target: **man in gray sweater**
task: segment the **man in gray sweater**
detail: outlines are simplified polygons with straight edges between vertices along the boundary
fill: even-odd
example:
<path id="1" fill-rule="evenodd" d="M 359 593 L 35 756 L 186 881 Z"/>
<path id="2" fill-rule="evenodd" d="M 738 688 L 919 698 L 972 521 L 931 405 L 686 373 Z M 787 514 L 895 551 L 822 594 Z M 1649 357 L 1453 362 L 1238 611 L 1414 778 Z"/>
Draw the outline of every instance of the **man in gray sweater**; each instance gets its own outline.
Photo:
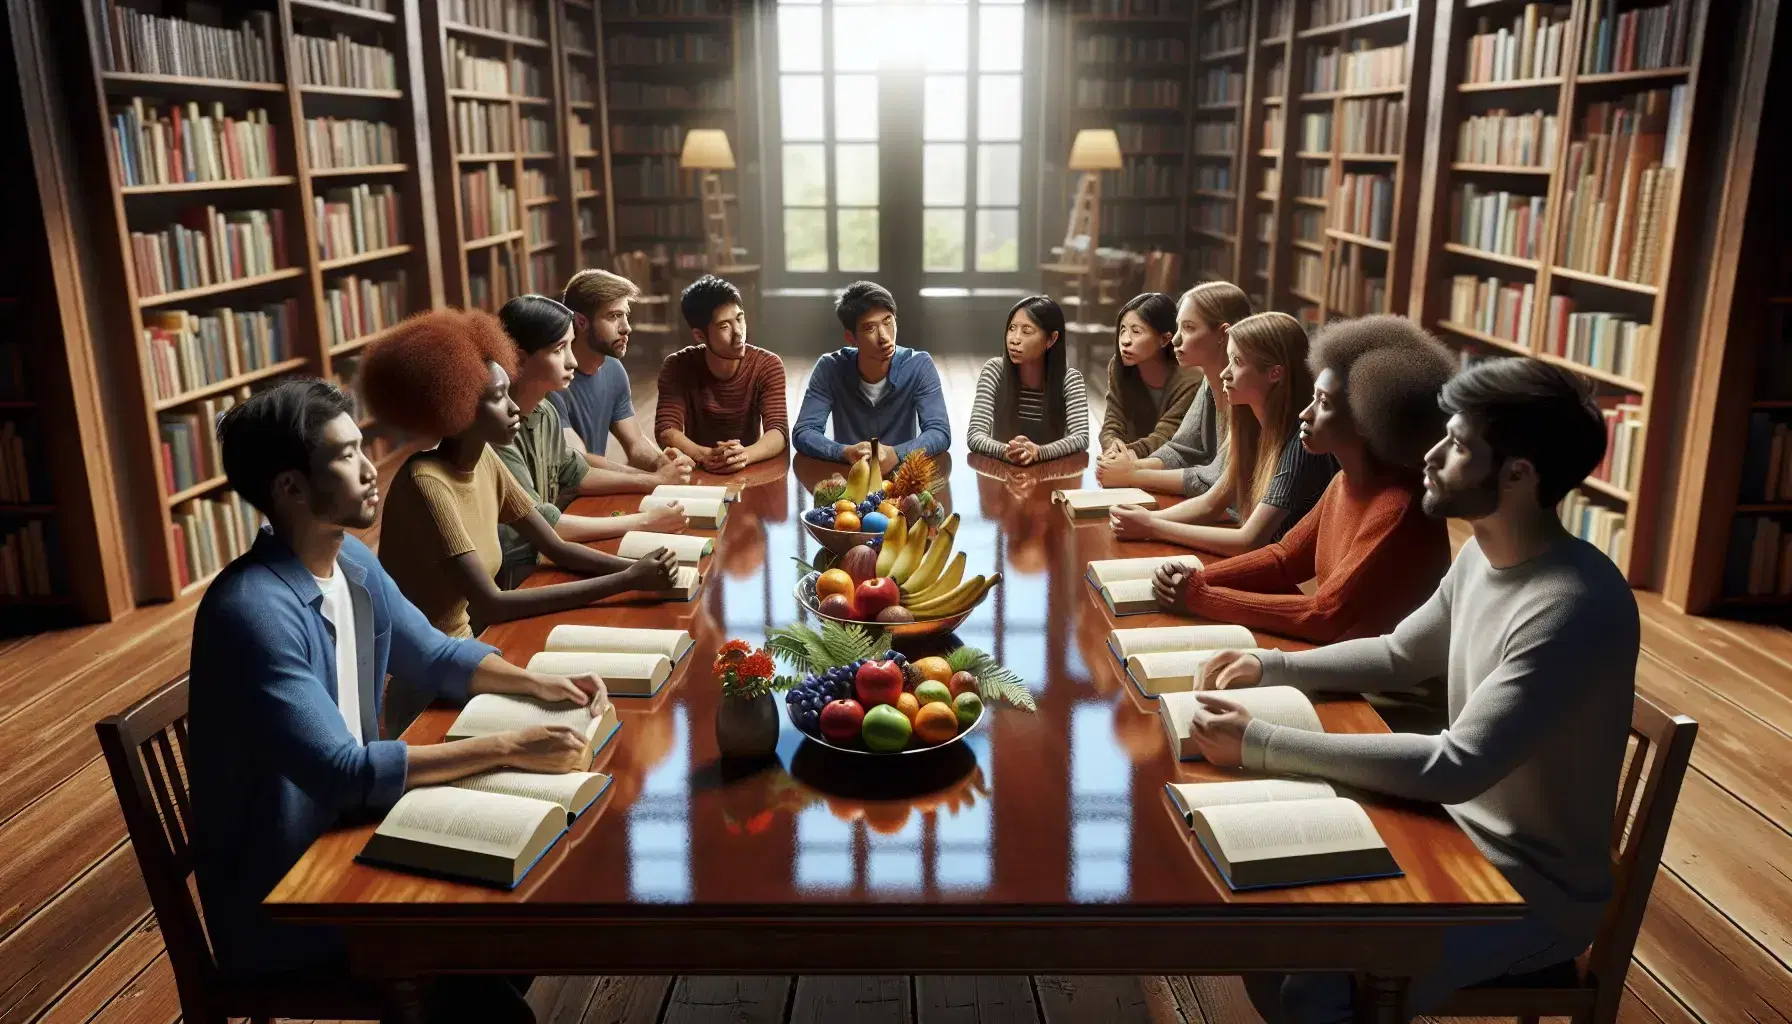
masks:
<path id="1" fill-rule="evenodd" d="M 1234 702 L 1204 693 L 1193 731 L 1208 761 L 1270 773 L 1315 776 L 1391 796 L 1440 803 L 1528 903 L 1520 922 L 1459 928 L 1445 940 L 1441 963 L 1412 982 L 1406 1009 L 1426 1013 L 1453 991 L 1506 975 L 1528 973 L 1569 961 L 1590 945 L 1612 887 L 1607 847 L 1632 706 L 1639 639 L 1638 609 L 1624 577 L 1601 551 L 1566 531 L 1554 508 L 1603 458 L 1606 434 L 1588 383 L 1578 375 L 1537 361 L 1513 358 L 1481 362 L 1445 385 L 1440 401 L 1450 415 L 1446 436 L 1426 457 L 1424 506 L 1430 515 L 1466 518 L 1475 529 L 1434 596 L 1384 637 L 1359 639 L 1305 652 L 1225 653 L 1207 664 L 1203 690 L 1279 683 L 1307 691 L 1372 692 L 1442 675 L 1447 681 L 1448 725 L 1440 734 L 1333 735 L 1283 728 L 1252 718 Z M 1270 1023 L 1348 1021 L 1353 993 L 1347 975 L 1315 974 L 1248 978 L 1252 1001 Z"/>

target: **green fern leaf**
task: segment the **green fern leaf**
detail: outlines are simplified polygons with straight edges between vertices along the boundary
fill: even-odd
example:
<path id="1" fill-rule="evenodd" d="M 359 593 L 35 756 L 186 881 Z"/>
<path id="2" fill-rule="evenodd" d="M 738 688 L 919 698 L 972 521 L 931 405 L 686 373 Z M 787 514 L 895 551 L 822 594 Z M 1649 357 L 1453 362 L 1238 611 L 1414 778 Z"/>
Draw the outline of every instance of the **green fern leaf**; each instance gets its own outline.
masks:
<path id="1" fill-rule="evenodd" d="M 951 652 L 947 659 L 954 672 L 968 671 L 979 679 L 979 695 L 986 702 L 999 701 L 1030 712 L 1036 711 L 1036 701 L 1022 679 L 1000 664 L 990 654 L 967 645 Z"/>
<path id="2" fill-rule="evenodd" d="M 981 658 L 988 657 L 981 650 L 968 646 L 963 646 L 951 652 L 947 657 L 948 664 L 954 673 L 962 671 L 971 671 L 970 666 L 974 664 Z"/>
<path id="3" fill-rule="evenodd" d="M 790 635 L 789 631 L 775 631 L 768 635 L 766 649 L 776 657 L 782 658 L 786 662 L 798 673 L 807 674 L 813 671 L 808 647 L 797 637 Z"/>

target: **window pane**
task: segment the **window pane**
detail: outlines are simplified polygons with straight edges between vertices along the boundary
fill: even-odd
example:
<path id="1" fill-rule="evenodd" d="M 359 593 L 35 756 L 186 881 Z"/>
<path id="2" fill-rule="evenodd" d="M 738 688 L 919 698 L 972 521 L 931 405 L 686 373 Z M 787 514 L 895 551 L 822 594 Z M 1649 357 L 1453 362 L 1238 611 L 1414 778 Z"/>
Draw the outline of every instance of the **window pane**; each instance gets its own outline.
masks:
<path id="1" fill-rule="evenodd" d="M 1020 205 L 1020 148 L 1018 144 L 1003 143 L 979 145 L 977 204 L 982 205 Z"/>
<path id="2" fill-rule="evenodd" d="M 869 71 L 878 69 L 883 45 L 880 38 L 883 27 L 880 23 L 883 14 L 874 7 L 837 7 L 833 12 L 835 53 L 834 66 L 836 71 Z"/>
<path id="3" fill-rule="evenodd" d="M 978 71 L 1019 71 L 1023 70 L 1024 10 L 1018 7 L 985 7 L 980 9 Z"/>
<path id="4" fill-rule="evenodd" d="M 1018 240 L 1019 214 L 1017 209 L 991 209 L 976 211 L 977 254 L 976 269 L 980 271 L 1018 271 Z"/>
<path id="5" fill-rule="evenodd" d="M 828 268 L 826 234 L 826 212 L 818 209 L 787 209 L 784 214 L 786 269 L 792 272 L 825 272 Z"/>
<path id="6" fill-rule="evenodd" d="M 821 76 L 805 75 L 797 76 L 787 75 L 780 78 L 781 132 L 785 140 L 821 140 L 825 138 L 825 123 L 823 111 L 823 80 Z"/>
<path id="7" fill-rule="evenodd" d="M 964 209 L 928 209 L 923 212 L 924 245 L 923 258 L 923 269 L 927 271 L 956 272 L 963 270 L 965 261 Z"/>
<path id="8" fill-rule="evenodd" d="M 835 136 L 836 140 L 864 140 L 873 141 L 879 138 L 878 79 L 871 75 L 841 75 L 834 78 Z"/>
<path id="9" fill-rule="evenodd" d="M 818 8 L 795 8 L 781 5 L 778 14 L 778 26 L 779 70 L 784 71 L 823 71 L 822 52 L 822 11 Z"/>
<path id="10" fill-rule="evenodd" d="M 840 205 L 875 205 L 879 202 L 878 149 L 877 144 L 843 144 L 835 146 L 836 203 Z"/>
<path id="11" fill-rule="evenodd" d="M 786 144 L 783 148 L 782 176 L 785 206 L 821 206 L 827 202 L 826 181 L 825 146 L 818 144 Z"/>
<path id="12" fill-rule="evenodd" d="M 924 11 L 922 19 L 925 43 L 926 65 L 927 70 L 960 71 L 967 69 L 969 46 L 969 9 L 965 6 L 931 6 Z"/>
<path id="13" fill-rule="evenodd" d="M 966 147 L 961 144 L 926 144 L 924 150 L 923 203 L 930 206 L 964 204 L 966 192 Z"/>
<path id="14" fill-rule="evenodd" d="M 878 211 L 874 209 L 842 209 L 837 211 L 837 262 L 839 270 L 875 272 L 879 269 L 879 254 Z"/>
<path id="15" fill-rule="evenodd" d="M 967 96 L 966 78 L 962 76 L 928 75 L 924 82 L 924 139 L 931 141 L 961 140 L 966 137 L 967 118 L 966 114 Z"/>
<path id="16" fill-rule="evenodd" d="M 982 140 L 1021 139 L 1022 103 L 1021 77 L 1011 75 L 985 75 L 979 79 L 979 93 L 978 138 Z"/>

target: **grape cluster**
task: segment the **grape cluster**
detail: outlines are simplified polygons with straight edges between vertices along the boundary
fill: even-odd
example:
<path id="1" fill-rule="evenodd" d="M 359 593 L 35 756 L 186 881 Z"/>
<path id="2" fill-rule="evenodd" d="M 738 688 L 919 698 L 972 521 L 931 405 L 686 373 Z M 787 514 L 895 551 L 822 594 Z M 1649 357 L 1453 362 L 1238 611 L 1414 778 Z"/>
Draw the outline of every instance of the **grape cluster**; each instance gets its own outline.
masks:
<path id="1" fill-rule="evenodd" d="M 804 519 L 814 525 L 830 529 L 834 528 L 837 513 L 832 506 L 813 508 L 804 513 Z M 857 505 L 856 512 L 861 520 L 876 509 L 885 499 L 885 492 L 880 490 L 869 495 Z"/>
<path id="2" fill-rule="evenodd" d="M 862 659 L 807 676 L 802 683 L 786 691 L 787 712 L 793 724 L 806 734 L 819 737 L 819 713 L 830 701 L 853 698 L 854 694 L 854 679 L 859 668 L 871 659 Z M 880 659 L 894 661 L 898 666 L 907 667 L 907 658 L 899 652 L 890 650 L 883 653 Z"/>

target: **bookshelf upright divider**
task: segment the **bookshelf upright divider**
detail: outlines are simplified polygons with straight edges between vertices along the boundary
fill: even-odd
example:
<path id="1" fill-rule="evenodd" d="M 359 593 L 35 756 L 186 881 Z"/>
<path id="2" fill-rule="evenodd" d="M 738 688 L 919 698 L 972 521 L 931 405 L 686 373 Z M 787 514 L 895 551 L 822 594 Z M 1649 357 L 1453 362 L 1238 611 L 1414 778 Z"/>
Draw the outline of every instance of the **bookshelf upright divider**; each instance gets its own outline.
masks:
<path id="1" fill-rule="evenodd" d="M 1195 280 L 1242 280 L 1242 205 L 1239 198 L 1244 168 L 1242 153 L 1247 132 L 1244 123 L 1254 46 L 1251 28 L 1256 0 L 1202 0 L 1195 12 L 1194 48 L 1196 79 L 1191 105 L 1193 125 L 1190 140 L 1200 172 L 1216 174 L 1228 187 L 1211 191 L 1231 191 L 1232 199 L 1192 192 L 1188 197 L 1187 232 Z"/>

